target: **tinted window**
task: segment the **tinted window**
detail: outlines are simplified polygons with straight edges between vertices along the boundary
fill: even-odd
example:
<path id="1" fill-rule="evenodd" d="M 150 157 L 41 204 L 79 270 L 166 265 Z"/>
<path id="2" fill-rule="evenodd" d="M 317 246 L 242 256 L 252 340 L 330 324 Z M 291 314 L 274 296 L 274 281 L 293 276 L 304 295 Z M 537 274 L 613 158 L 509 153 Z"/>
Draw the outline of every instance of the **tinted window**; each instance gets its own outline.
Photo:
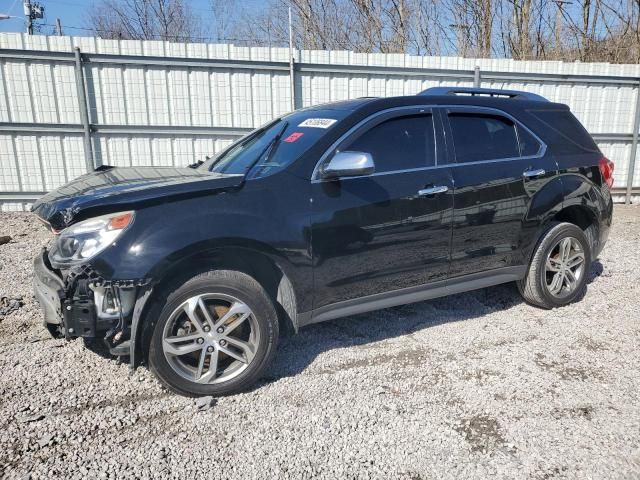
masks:
<path id="1" fill-rule="evenodd" d="M 372 155 L 375 165 L 375 172 L 381 172 L 417 168 L 435 165 L 433 134 L 433 123 L 431 115 L 421 115 L 403 117 L 391 119 L 373 127 L 341 150 L 348 150 L 366 152 Z"/>
<path id="2" fill-rule="evenodd" d="M 272 122 L 256 130 L 239 140 L 215 157 L 203 164 L 200 168 L 207 169 L 214 172 L 240 174 L 248 173 L 248 178 L 255 178 L 269 175 L 278 171 L 295 161 L 351 112 L 347 110 L 323 109 L 312 109 L 294 112 Z"/>
<path id="3" fill-rule="evenodd" d="M 595 152 L 599 151 L 597 146 L 587 131 L 570 111 L 566 110 L 534 110 L 529 112 L 541 122 L 546 128 L 539 134 L 548 145 L 552 147 L 555 153 L 568 153 L 566 154 L 579 153 L 586 151 Z"/>
<path id="4" fill-rule="evenodd" d="M 537 154 L 541 146 L 540 144 L 530 132 L 524 128 L 518 126 L 518 137 L 520 142 L 521 156 L 532 156 Z"/>
<path id="5" fill-rule="evenodd" d="M 449 119 L 453 134 L 457 162 L 461 163 L 468 162 L 516 157 L 520 156 L 515 126 L 512 121 L 504 117 L 493 115 L 465 113 L 449 113 Z"/>

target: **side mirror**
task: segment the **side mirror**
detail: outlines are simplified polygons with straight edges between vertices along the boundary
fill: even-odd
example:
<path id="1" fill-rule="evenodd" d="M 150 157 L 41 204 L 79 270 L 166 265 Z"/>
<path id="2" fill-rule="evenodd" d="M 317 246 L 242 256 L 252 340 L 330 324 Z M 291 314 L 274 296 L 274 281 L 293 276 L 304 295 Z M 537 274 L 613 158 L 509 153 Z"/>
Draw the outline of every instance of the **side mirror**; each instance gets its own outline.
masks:
<path id="1" fill-rule="evenodd" d="M 372 157 L 369 153 L 353 151 L 345 151 L 336 153 L 321 171 L 322 178 L 329 179 L 343 177 L 348 177 L 368 175 L 375 172 L 375 165 Z"/>

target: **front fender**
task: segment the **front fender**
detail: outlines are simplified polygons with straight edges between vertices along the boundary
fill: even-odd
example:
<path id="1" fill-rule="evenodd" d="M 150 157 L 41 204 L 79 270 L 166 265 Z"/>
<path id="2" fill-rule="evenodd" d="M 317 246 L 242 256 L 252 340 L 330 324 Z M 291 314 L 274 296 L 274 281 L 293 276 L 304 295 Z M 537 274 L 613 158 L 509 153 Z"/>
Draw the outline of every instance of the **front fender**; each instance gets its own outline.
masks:
<path id="1" fill-rule="evenodd" d="M 275 226 L 274 219 L 265 215 L 258 209 L 254 212 L 244 209 L 234 208 L 230 203 L 212 205 L 195 200 L 188 200 L 137 211 L 132 231 L 125 233 L 116 246 L 108 249 L 93 262 L 93 267 L 105 278 L 112 280 L 153 279 L 161 278 L 171 266 L 185 258 L 229 246 L 248 248 L 264 253 L 274 260 L 293 281 L 300 275 L 297 270 L 311 265 L 308 247 L 307 228 L 308 216 L 292 214 Z M 217 197 L 220 201 L 224 195 Z"/>

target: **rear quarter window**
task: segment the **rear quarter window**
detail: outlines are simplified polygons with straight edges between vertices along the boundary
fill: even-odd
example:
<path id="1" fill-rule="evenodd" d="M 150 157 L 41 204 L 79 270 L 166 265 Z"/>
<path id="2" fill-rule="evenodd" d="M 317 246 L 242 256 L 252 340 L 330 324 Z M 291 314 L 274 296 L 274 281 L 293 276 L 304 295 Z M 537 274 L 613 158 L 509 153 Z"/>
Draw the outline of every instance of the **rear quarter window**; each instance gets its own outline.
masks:
<path id="1" fill-rule="evenodd" d="M 528 113 L 532 115 L 540 124 L 537 132 L 552 149 L 555 153 L 562 154 L 572 154 L 588 152 L 599 152 L 598 147 L 587 131 L 575 116 L 568 110 L 546 110 L 529 110 Z"/>

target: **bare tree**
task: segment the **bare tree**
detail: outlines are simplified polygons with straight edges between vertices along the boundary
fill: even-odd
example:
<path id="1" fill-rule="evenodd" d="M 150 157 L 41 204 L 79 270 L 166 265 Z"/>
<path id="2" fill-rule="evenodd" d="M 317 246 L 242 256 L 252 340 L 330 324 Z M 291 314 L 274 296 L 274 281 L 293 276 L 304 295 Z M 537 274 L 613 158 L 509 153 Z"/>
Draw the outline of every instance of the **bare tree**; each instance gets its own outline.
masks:
<path id="1" fill-rule="evenodd" d="M 235 0 L 210 0 L 210 4 L 213 15 L 213 32 L 212 36 L 215 41 L 225 41 L 229 39 L 235 40 L 233 37 L 235 33 L 235 20 L 241 11 L 241 4 Z"/>
<path id="2" fill-rule="evenodd" d="M 261 12 L 249 14 L 252 19 L 239 27 L 236 31 L 237 36 L 249 38 L 255 43 L 274 45 L 284 45 L 288 40 L 287 10 L 290 5 L 294 14 L 294 39 L 298 47 L 309 49 L 331 49 L 389 53 L 394 52 L 423 51 L 436 54 L 439 46 L 439 27 L 433 20 L 439 15 L 435 6 L 440 0 L 271 0 Z"/>
<path id="3" fill-rule="evenodd" d="M 289 37 L 288 8 L 292 7 L 294 43 L 302 49 L 349 50 L 360 52 L 405 53 L 436 55 L 492 56 L 522 59 L 540 59 L 623 62 L 640 62 L 640 0 L 266 0 L 259 6 L 246 4 L 238 0 L 209 0 L 210 9 L 194 14 L 189 7 L 189 0 L 98 0 L 88 23 L 96 34 L 104 38 L 159 39 L 179 41 L 213 40 L 254 45 L 287 46 Z M 209 38 L 202 38 L 205 23 Z"/>
<path id="4" fill-rule="evenodd" d="M 195 41 L 201 40 L 202 32 L 200 21 L 191 11 L 190 7 L 182 0 L 101 0 L 92 7 L 88 20 L 89 27 L 101 38 L 152 40 Z"/>

